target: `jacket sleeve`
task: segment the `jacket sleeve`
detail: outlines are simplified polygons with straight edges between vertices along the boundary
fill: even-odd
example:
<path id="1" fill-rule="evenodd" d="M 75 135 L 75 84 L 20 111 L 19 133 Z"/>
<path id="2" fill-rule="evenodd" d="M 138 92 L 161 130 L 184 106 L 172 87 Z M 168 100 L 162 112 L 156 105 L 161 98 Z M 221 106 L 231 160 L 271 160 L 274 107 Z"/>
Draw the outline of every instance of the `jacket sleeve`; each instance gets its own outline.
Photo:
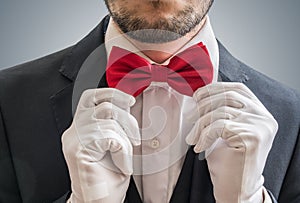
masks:
<path id="1" fill-rule="evenodd" d="M 7 134 L 5 130 L 5 126 L 4 121 L 1 110 L 1 105 L 0 107 L 0 202 L 6 202 L 15 203 L 22 202 L 20 194 L 16 176 L 14 168 L 11 154 L 7 137 Z"/>
<path id="2" fill-rule="evenodd" d="M 285 177 L 279 196 L 279 203 L 299 203 L 300 201 L 300 137 L 300 129 L 299 131 L 296 146 L 295 145 L 293 156 L 289 165 L 288 170 Z"/>

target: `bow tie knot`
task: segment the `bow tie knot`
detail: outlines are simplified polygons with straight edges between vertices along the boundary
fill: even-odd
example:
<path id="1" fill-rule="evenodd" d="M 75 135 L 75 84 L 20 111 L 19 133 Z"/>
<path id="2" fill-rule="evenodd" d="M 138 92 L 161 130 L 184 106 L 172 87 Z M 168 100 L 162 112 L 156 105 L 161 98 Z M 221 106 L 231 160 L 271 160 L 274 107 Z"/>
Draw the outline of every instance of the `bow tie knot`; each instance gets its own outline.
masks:
<path id="1" fill-rule="evenodd" d="M 183 51 L 171 58 L 169 65 L 162 65 L 150 64 L 148 61 L 141 57 L 124 49 L 117 47 L 113 47 L 109 57 L 106 72 L 106 76 L 109 87 L 116 88 L 134 96 L 137 96 L 153 82 L 166 82 L 174 89 L 180 93 L 190 96 L 199 88 L 212 82 L 213 76 L 213 67 L 207 50 L 205 46 L 202 42 Z"/>
<path id="2" fill-rule="evenodd" d="M 154 64 L 152 64 L 151 67 L 151 77 L 152 81 L 161 82 L 168 82 L 168 77 L 169 69 L 167 67 Z"/>

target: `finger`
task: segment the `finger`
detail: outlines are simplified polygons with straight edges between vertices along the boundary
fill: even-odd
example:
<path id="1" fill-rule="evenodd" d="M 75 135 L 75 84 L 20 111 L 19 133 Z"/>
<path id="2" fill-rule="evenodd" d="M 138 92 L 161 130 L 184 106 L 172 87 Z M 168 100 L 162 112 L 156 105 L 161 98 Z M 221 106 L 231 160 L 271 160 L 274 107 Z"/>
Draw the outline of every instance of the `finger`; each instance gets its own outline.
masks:
<path id="1" fill-rule="evenodd" d="M 218 94 L 205 98 L 197 103 L 197 107 L 199 115 L 200 116 L 202 116 L 218 108 L 223 106 L 226 107 L 230 107 L 234 108 L 239 109 L 243 108 L 245 105 L 244 103 L 248 102 L 249 99 L 247 98 L 235 91 L 229 91 L 227 92 Z"/>
<path id="2" fill-rule="evenodd" d="M 234 108 L 222 106 L 215 110 L 210 112 L 199 118 L 186 138 L 186 140 L 187 144 L 192 145 L 196 145 L 199 139 L 200 135 L 204 128 L 205 128 L 217 120 L 222 119 L 226 119 L 230 120 L 236 118 L 240 113 L 240 111 Z"/>
<path id="3" fill-rule="evenodd" d="M 107 169 L 114 170 L 115 172 L 119 172 L 119 171 L 123 174 L 128 175 L 132 174 L 133 170 L 133 166 L 132 157 L 133 153 L 132 146 L 129 140 L 125 135 L 125 132 L 123 136 L 118 135 L 117 139 L 113 138 L 109 138 L 97 141 L 103 150 L 110 153 L 111 159 L 106 160 L 104 160 L 100 163 L 104 164 Z M 117 168 L 118 170 L 115 169 Z"/>
<path id="4" fill-rule="evenodd" d="M 230 124 L 232 121 L 224 119 L 220 119 L 215 121 L 203 129 L 199 137 L 199 139 L 197 143 L 194 148 L 195 153 L 199 153 L 206 150 L 220 137 L 222 137 L 223 132 L 226 125 Z M 228 131 L 227 134 L 231 133 L 230 137 L 231 136 L 234 134 L 232 132 Z"/>
<path id="5" fill-rule="evenodd" d="M 254 94 L 247 86 L 242 83 L 232 82 L 218 82 L 216 83 L 212 83 L 208 85 L 198 89 L 194 94 L 193 97 L 196 102 L 197 102 L 205 98 L 210 97 L 217 94 L 221 94 L 230 91 L 235 91 L 244 96 L 249 98 L 250 99 L 258 100 L 256 96 Z"/>
<path id="6" fill-rule="evenodd" d="M 95 107 L 94 115 L 93 116 L 97 119 L 99 120 L 99 126 L 101 126 L 101 121 L 105 119 L 111 119 L 116 121 L 122 128 L 131 142 L 134 146 L 140 145 L 141 141 L 140 132 L 139 128 L 138 123 L 134 116 L 133 116 L 128 112 L 111 103 L 107 102 L 104 102 Z"/>
<path id="7" fill-rule="evenodd" d="M 245 96 L 246 95 L 240 92 L 242 91 L 232 90 L 227 90 L 229 91 L 217 93 L 210 96 L 202 99 L 197 102 L 198 112 L 200 116 L 201 116 L 221 106 L 227 106 L 234 107 L 240 109 L 245 109 L 242 111 L 256 114 L 260 114 L 269 115 L 268 111 L 262 103 L 253 95 L 253 97 Z M 246 88 L 248 87 L 244 86 L 242 86 Z"/>
<path id="8" fill-rule="evenodd" d="M 111 155 L 113 163 L 115 164 L 118 169 L 120 169 L 121 172 L 126 175 L 131 175 L 133 172 L 133 165 L 132 146 L 130 145 L 128 146 L 124 145 L 126 146 L 122 146 L 121 149 L 115 151 L 111 151 Z M 129 143 L 129 140 L 128 141 Z"/>
<path id="9" fill-rule="evenodd" d="M 81 145 L 83 150 L 82 152 L 87 152 L 81 154 L 85 154 L 85 160 L 91 162 L 97 162 L 107 169 L 112 171 L 119 172 L 126 174 L 131 174 L 133 169 L 132 168 L 132 147 L 131 143 L 123 129 L 119 125 L 116 121 L 112 120 L 103 120 L 101 127 L 96 136 L 85 135 L 84 137 L 90 136 L 88 143 Z M 112 158 L 104 159 L 107 155 L 108 152 L 111 157 Z"/>
<path id="10" fill-rule="evenodd" d="M 129 110 L 129 107 L 133 106 L 135 102 L 135 98 L 134 97 L 119 90 L 114 88 L 98 88 L 96 89 L 91 89 L 84 91 L 81 97 L 79 102 L 79 106 L 85 108 L 90 108 L 96 106 L 101 103 L 104 102 L 108 102 L 112 103 L 121 108 L 125 110 Z"/>
<path id="11" fill-rule="evenodd" d="M 101 144 L 103 150 L 111 152 L 110 153 L 112 162 L 122 173 L 128 175 L 132 174 L 133 169 L 133 165 L 132 160 L 133 151 L 131 143 L 126 134 L 123 130 L 121 130 L 117 133 L 114 132 L 109 135 L 112 137 L 99 141 Z M 110 166 L 110 163 L 106 163 L 107 167 L 113 169 L 115 168 Z"/>
<path id="12" fill-rule="evenodd" d="M 76 154 L 77 157 L 77 161 L 74 167 L 79 167 L 77 168 L 79 180 L 77 181 L 80 185 L 77 191 L 84 191 L 84 194 L 88 194 L 85 200 L 88 201 L 97 200 L 102 198 L 108 195 L 110 191 L 107 188 L 110 183 L 107 183 L 107 181 L 104 177 L 115 177 L 119 173 L 128 175 L 132 173 L 132 165 L 125 165 L 128 163 L 124 163 L 116 165 L 110 155 L 103 153 L 103 159 L 98 161 L 94 161 L 94 158 L 90 158 L 94 151 L 89 149 L 83 149 L 81 152 Z M 103 146 L 101 148 L 110 150 L 109 149 L 115 140 L 111 139 L 106 139 L 104 140 L 98 140 L 94 143 L 96 143 Z M 99 194 L 99 191 L 103 191 L 103 193 Z M 121 147 L 119 151 L 123 150 Z M 101 152 L 97 154 L 102 154 Z"/>

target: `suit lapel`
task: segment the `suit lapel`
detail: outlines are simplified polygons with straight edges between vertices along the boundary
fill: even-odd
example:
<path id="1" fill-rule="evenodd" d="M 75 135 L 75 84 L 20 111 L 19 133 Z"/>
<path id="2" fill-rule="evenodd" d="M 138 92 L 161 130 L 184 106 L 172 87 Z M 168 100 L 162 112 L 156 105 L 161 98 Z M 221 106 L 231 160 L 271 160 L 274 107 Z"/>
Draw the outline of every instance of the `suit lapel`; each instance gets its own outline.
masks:
<path id="1" fill-rule="evenodd" d="M 109 17 L 106 17 L 101 23 L 82 40 L 72 48 L 68 55 L 65 58 L 59 70 L 60 74 L 69 80 L 69 83 L 62 87 L 54 94 L 50 98 L 50 100 L 59 133 L 61 134 L 70 126 L 77 104 L 82 93 L 86 89 L 98 87 L 100 77 L 105 79 L 106 54 L 104 44 L 104 34 L 108 23 Z M 101 79 L 101 83 L 102 87 L 106 87 L 106 83 Z"/>
<path id="2" fill-rule="evenodd" d="M 219 81 L 228 82 L 237 82 L 244 83 L 250 79 L 247 74 L 247 72 L 242 69 L 241 66 L 242 63 L 231 55 L 222 44 L 218 41 L 219 53 L 219 77 L 221 80 Z"/>
<path id="3" fill-rule="evenodd" d="M 50 97 L 50 103 L 52 106 L 52 108 L 56 122 L 57 128 L 60 135 L 64 132 L 67 127 L 71 124 L 72 120 L 72 115 L 71 102 L 73 86 L 71 82 L 70 84 L 65 87 Z"/>

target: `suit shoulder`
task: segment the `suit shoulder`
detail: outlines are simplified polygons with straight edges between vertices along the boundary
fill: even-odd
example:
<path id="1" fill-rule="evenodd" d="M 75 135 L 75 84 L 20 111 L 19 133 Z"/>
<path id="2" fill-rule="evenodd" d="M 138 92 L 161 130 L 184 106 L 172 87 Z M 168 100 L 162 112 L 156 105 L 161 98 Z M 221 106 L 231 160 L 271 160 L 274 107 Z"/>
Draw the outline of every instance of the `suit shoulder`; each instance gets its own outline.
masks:
<path id="1" fill-rule="evenodd" d="M 68 81 L 60 74 L 59 70 L 61 67 L 65 58 L 71 51 L 72 46 L 63 50 L 35 60 L 29 62 L 5 69 L 0 71 L 0 100 L 4 101 L 6 97 L 8 102 L 12 99 L 11 97 L 16 94 L 27 95 L 37 94 L 41 94 L 41 92 L 45 92 L 49 91 L 49 93 L 58 86 L 65 81 Z"/>
<path id="2" fill-rule="evenodd" d="M 265 101 L 266 105 L 270 105 L 292 110 L 294 114 L 298 114 L 298 118 L 300 113 L 299 107 L 300 105 L 300 95 L 298 91 L 283 84 L 248 66 L 241 62 L 240 61 L 240 66 L 247 78 L 247 80 L 245 83 L 256 95 L 261 101 Z"/>
<path id="3" fill-rule="evenodd" d="M 64 59 L 70 52 L 72 48 L 73 47 L 69 47 L 67 48 L 62 50 L 43 57 L 21 64 L 11 67 L 0 70 L 0 81 L 7 81 L 11 79 L 16 80 L 20 77 L 33 76 L 35 75 L 46 74 L 52 71 L 57 71 L 60 67 Z"/>
<path id="4" fill-rule="evenodd" d="M 222 43 L 218 41 L 220 57 L 220 63 L 219 72 L 221 75 L 222 80 L 233 82 L 242 82 L 252 90 L 261 101 L 265 101 L 265 103 L 283 104 L 286 103 L 297 104 L 299 107 L 299 93 L 295 90 L 269 77 L 264 74 L 259 72 L 248 66 L 233 56 L 227 50 Z"/>

